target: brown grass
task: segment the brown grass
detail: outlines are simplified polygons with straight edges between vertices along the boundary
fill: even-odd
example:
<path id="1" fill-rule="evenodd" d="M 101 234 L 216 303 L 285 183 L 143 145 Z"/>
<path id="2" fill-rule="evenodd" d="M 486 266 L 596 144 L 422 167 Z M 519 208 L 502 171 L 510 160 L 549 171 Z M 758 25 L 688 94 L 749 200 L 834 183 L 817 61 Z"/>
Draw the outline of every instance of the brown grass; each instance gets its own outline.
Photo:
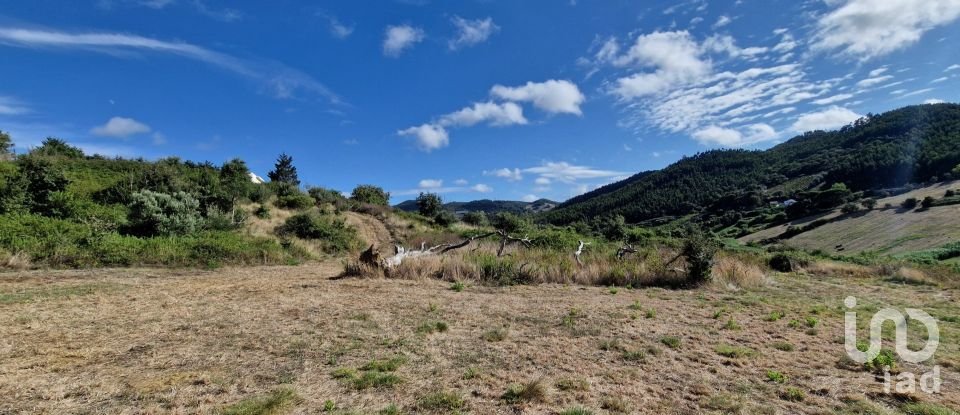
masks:
<path id="1" fill-rule="evenodd" d="M 23 252 L 19 252 L 12 254 L 6 251 L 0 250 L 0 269 L 25 270 L 31 268 L 32 264 L 29 255 Z"/>
<path id="2" fill-rule="evenodd" d="M 404 413 L 557 413 L 571 407 L 634 413 L 679 414 L 734 410 L 744 413 L 820 414 L 852 412 L 867 405 L 893 411 L 902 403 L 884 398 L 874 374 L 856 367 L 842 367 L 843 298 L 854 294 L 864 309 L 921 307 L 941 320 L 941 346 L 937 353 L 943 379 L 942 395 L 917 395 L 925 403 L 960 407 L 960 325 L 954 323 L 960 314 L 957 289 L 890 283 L 880 278 L 851 280 L 833 275 L 773 274 L 768 284 L 731 291 L 719 285 L 692 290 L 622 289 L 614 296 L 609 288 L 555 284 L 501 287 L 468 284 L 461 293 L 450 289 L 450 283 L 429 278 L 401 279 L 330 279 L 342 271 L 339 263 L 319 263 L 300 267 L 227 268 L 214 271 L 130 269 L 0 273 L 0 313 L 0 397 L 0 413 L 218 413 L 239 408 L 279 408 L 286 413 L 316 413 L 331 401 L 340 413 L 376 413 L 393 404 Z M 818 318 L 817 334 L 789 326 L 790 319 Z M 511 404 L 502 398 L 511 385 L 524 385 L 526 399 Z M 805 393 L 802 403 L 779 398 L 781 391 L 794 388 Z M 483 334 L 497 327 L 509 327 L 509 336 L 489 342 Z M 351 372 L 374 383 L 345 382 L 333 374 Z M 787 384 L 772 384 L 766 371 L 779 370 L 787 376 Z M 676 337 L 683 346 L 673 349 L 658 343 L 664 337 Z M 633 305 L 657 312 L 654 318 L 643 318 Z M 930 367 L 901 364 L 898 368 L 919 373 Z M 443 323 L 446 330 L 419 330 L 423 325 Z M 784 311 L 786 318 L 766 321 L 772 311 Z M 643 359 L 627 359 L 626 352 L 643 352 Z M 720 267 L 751 267 L 724 260 Z M 731 318 L 741 329 L 722 329 Z M 726 353 L 723 346 L 754 353 Z M 528 385 L 539 378 L 542 388 Z M 713 318 L 723 308 L 724 318 Z"/>

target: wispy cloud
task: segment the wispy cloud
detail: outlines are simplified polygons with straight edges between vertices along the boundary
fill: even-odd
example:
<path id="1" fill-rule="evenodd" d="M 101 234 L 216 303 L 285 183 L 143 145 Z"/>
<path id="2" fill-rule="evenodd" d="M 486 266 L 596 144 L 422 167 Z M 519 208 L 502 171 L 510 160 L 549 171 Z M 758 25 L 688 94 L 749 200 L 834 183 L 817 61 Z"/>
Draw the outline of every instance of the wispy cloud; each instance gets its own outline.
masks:
<path id="1" fill-rule="evenodd" d="M 29 108 L 18 100 L 12 97 L 4 96 L 0 96 L 0 115 L 17 115 L 24 114 L 30 112 Z"/>
<path id="2" fill-rule="evenodd" d="M 440 179 L 423 179 L 419 181 L 417 188 L 393 191 L 390 192 L 396 195 L 416 195 L 420 193 L 434 193 L 438 194 L 455 193 L 488 193 L 493 191 L 493 188 L 485 184 L 476 184 L 472 186 L 467 186 L 467 182 L 459 180 L 455 181 L 455 186 L 444 186 L 444 181 Z"/>
<path id="3" fill-rule="evenodd" d="M 482 43 L 489 39 L 492 35 L 501 29 L 494 23 L 492 19 L 488 17 L 484 19 L 468 20 L 458 16 L 454 16 L 451 21 L 457 29 L 457 37 L 448 41 L 448 46 L 452 51 Z"/>
<path id="4" fill-rule="evenodd" d="M 319 13 L 319 16 L 326 20 L 329 33 L 336 38 L 341 39 L 345 39 L 351 35 L 355 31 L 355 26 L 346 24 L 342 22 L 335 16 L 325 13 Z"/>
<path id="5" fill-rule="evenodd" d="M 297 70 L 275 62 L 242 60 L 236 57 L 185 42 L 165 41 L 141 36 L 117 33 L 72 33 L 60 31 L 25 28 L 0 27 L 0 45 L 29 48 L 67 49 L 106 53 L 119 57 L 128 56 L 132 52 L 146 52 L 172 54 L 199 61 L 216 66 L 260 83 L 267 92 L 278 98 L 291 98 L 302 92 L 322 96 L 335 103 L 340 103 L 339 97 L 324 85 L 310 76 Z"/>

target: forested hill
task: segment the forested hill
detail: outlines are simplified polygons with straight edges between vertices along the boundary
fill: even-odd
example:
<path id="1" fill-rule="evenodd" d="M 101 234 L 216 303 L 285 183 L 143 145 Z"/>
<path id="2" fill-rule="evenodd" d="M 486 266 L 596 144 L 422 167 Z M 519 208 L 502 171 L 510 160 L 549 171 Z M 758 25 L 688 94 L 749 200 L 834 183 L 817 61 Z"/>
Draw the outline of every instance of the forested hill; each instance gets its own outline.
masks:
<path id="1" fill-rule="evenodd" d="M 836 183 L 844 183 L 853 191 L 895 187 L 907 184 L 947 179 L 960 174 L 960 104 L 930 104 L 906 107 L 877 115 L 868 115 L 852 124 L 833 132 L 815 131 L 806 133 L 765 151 L 727 150 L 714 150 L 687 157 L 659 171 L 644 172 L 569 200 L 540 218 L 561 225 L 600 216 L 623 215 L 628 222 L 634 223 L 657 217 L 688 214 L 740 193 L 758 191 L 767 199 L 773 200 L 793 197 L 812 188 L 826 188 Z"/>

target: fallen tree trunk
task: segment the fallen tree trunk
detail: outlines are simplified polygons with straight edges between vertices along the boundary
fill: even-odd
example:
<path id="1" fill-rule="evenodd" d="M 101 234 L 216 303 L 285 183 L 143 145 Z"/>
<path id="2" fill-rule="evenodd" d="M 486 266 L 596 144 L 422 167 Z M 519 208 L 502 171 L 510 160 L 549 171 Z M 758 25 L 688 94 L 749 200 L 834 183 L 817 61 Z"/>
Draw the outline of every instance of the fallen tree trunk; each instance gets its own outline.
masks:
<path id="1" fill-rule="evenodd" d="M 423 242 L 419 250 L 409 250 L 396 244 L 395 254 L 391 257 L 378 261 L 377 265 L 386 268 L 392 268 L 397 266 L 407 259 L 442 254 L 468 246 L 474 241 L 484 239 L 493 236 L 499 236 L 500 240 L 500 244 L 497 254 L 498 257 L 502 256 L 504 250 L 507 245 L 515 243 L 519 243 L 527 247 L 532 247 L 532 240 L 526 236 L 522 238 L 510 236 L 506 232 L 498 230 L 493 232 L 473 236 L 455 244 L 443 244 L 427 248 Z M 373 246 L 361 255 L 361 261 L 368 262 L 364 259 L 380 258 L 378 254 L 372 253 Z"/>

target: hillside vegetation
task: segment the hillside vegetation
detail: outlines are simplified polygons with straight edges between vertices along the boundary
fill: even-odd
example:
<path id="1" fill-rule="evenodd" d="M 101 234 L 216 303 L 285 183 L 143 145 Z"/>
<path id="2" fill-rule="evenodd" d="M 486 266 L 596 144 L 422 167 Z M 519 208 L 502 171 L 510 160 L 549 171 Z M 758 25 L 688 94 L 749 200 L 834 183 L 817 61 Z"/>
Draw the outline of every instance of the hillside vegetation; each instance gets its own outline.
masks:
<path id="1" fill-rule="evenodd" d="M 543 215 L 541 220 L 557 224 L 570 224 L 600 216 L 623 216 L 628 223 L 637 223 L 665 216 L 670 217 L 698 214 L 706 221 L 733 212 L 757 209 L 771 202 L 793 198 L 804 202 L 817 197 L 811 191 L 829 189 L 838 183 L 854 192 L 901 187 L 908 184 L 934 182 L 960 175 L 960 105 L 953 104 L 911 106 L 878 115 L 869 115 L 835 132 L 815 131 L 806 133 L 765 151 L 714 150 L 687 157 L 659 171 L 645 172 L 566 201 L 556 209 Z M 808 213 L 826 206 L 806 206 Z"/>

